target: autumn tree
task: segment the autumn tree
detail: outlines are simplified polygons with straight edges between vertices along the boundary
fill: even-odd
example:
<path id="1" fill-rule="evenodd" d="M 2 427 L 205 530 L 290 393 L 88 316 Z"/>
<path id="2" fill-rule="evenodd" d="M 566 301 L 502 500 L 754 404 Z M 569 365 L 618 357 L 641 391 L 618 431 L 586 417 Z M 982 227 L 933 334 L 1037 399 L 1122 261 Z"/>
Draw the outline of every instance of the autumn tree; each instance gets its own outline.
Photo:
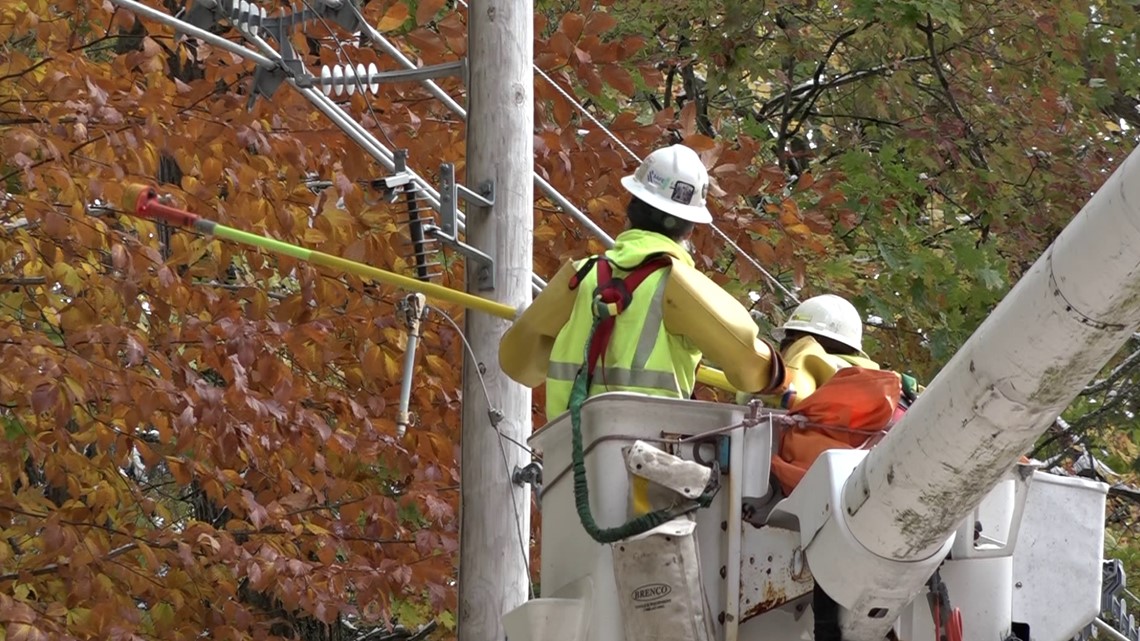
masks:
<path id="1" fill-rule="evenodd" d="M 236 56 L 105 3 L 27 1 L 0 7 L 0 112 L 4 194 L 0 212 L 0 415 L 8 445 L 0 453 L 0 622 L 12 639 L 278 638 L 355 641 L 449 634 L 454 627 L 461 339 L 455 326 L 464 311 L 446 304 L 433 308 L 417 362 L 413 427 L 400 439 L 394 423 L 405 337 L 396 308 L 404 293 L 329 270 L 136 219 L 120 209 L 125 182 L 155 182 L 180 205 L 231 226 L 413 275 L 405 202 L 392 203 L 371 186 L 385 170 L 287 85 L 252 101 L 254 67 Z M 715 181 L 713 211 L 719 229 L 747 252 L 736 252 L 710 229 L 696 236 L 697 264 L 777 324 L 794 301 L 760 273 L 758 265 L 803 297 L 829 291 L 845 294 L 878 320 L 868 330 L 868 350 L 890 367 L 932 376 L 1136 143 L 1135 9 L 1103 3 L 1006 4 L 925 2 L 755 3 L 541 1 L 536 12 L 536 170 L 612 235 L 622 229 L 625 198 L 617 180 L 655 147 L 678 140 L 700 150 Z M 390 148 L 408 149 L 411 165 L 432 181 L 442 161 L 463 169 L 464 123 L 416 84 L 385 84 L 378 93 L 334 94 L 333 98 Z M 451 62 L 466 55 L 466 6 L 438 0 L 375 0 L 356 10 L 421 65 Z M 1045 447 L 1114 442 L 1129 457 L 1138 360 L 1126 350 L 1066 416 L 1075 430 Z M 290 42 L 310 72 L 337 63 L 399 68 L 367 39 L 326 18 L 292 32 Z M 535 270 L 548 278 L 562 261 L 603 247 L 547 199 L 536 201 Z M 435 280 L 453 286 L 463 283 L 464 260 L 443 247 Z M 195 6 L 168 0 L 148 4 L 173 15 Z M 212 30 L 238 43 L 241 35 L 224 20 Z M 461 101 L 463 84 L 451 77 L 440 84 Z"/>

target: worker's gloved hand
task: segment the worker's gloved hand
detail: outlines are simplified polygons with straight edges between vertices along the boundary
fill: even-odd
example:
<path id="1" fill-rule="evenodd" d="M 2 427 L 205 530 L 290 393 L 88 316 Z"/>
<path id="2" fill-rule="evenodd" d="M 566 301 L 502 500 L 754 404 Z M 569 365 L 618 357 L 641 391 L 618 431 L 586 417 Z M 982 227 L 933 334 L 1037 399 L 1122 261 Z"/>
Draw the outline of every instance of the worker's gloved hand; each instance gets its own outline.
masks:
<path id="1" fill-rule="evenodd" d="M 902 389 L 903 397 L 910 403 L 912 403 L 916 400 L 921 389 L 915 377 L 905 374 L 901 374 L 902 382 Z"/>

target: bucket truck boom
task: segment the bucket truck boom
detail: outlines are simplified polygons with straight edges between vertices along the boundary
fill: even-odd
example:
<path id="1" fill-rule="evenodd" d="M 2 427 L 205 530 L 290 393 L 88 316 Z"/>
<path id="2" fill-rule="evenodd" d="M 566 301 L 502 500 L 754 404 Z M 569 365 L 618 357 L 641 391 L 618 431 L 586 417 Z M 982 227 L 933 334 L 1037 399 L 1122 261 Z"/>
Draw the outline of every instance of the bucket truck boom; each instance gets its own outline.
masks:
<path id="1" fill-rule="evenodd" d="M 558 417 L 533 435 L 530 443 L 543 453 L 541 596 L 505 615 L 509 640 L 604 641 L 789 641 L 812 638 L 815 585 L 839 606 L 842 641 L 938 640 L 933 614 L 950 610 L 947 594 L 961 615 L 965 639 L 1065 641 L 1092 622 L 1100 609 L 1105 484 L 1044 473 L 1017 461 L 1140 326 L 1140 150 L 1127 158 L 963 346 L 887 436 L 870 450 L 829 450 L 819 457 L 788 498 L 769 482 L 774 433 L 795 428 L 781 412 L 763 408 L 615 394 L 591 397 L 582 408 L 582 432 L 590 513 L 601 528 L 614 527 L 658 507 L 672 489 L 676 505 L 704 489 L 694 486 L 694 463 L 711 468 L 710 480 L 721 488 L 712 503 L 635 536 L 605 546 L 587 535 L 575 506 L 569 417 Z M 662 627 L 661 620 L 678 616 L 685 624 Z"/>

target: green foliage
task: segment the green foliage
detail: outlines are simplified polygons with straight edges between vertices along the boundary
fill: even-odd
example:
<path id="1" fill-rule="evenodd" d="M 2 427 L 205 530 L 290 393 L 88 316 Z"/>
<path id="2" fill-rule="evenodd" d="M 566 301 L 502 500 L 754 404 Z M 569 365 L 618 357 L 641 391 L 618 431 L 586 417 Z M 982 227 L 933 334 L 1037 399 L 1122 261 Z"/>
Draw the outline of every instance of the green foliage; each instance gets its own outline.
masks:
<path id="1" fill-rule="evenodd" d="M 413 406 L 423 427 L 399 442 L 393 421 L 404 333 L 392 320 L 397 294 L 338 274 L 177 232 L 165 244 L 153 223 L 83 211 L 95 197 L 118 206 L 124 181 L 160 179 L 181 204 L 241 228 L 406 271 L 399 210 L 366 201 L 359 184 L 384 173 L 287 87 L 246 113 L 249 69 L 103 4 L 30 0 L 0 8 L 2 199 L 0 203 L 0 395 L 7 448 L 0 458 L 4 535 L 24 542 L 18 551 L 0 546 L 1 575 L 11 576 L 5 610 L 35 599 L 75 599 L 62 610 L 36 611 L 31 629 L 50 635 L 106 639 L 110 621 L 124 620 L 123 634 L 232 638 L 267 632 L 283 607 L 290 621 L 334 621 L 341 616 L 425 622 L 432 612 L 446 630 L 454 630 L 455 498 L 460 342 L 446 325 L 427 328 Z M 883 321 L 867 329 L 867 349 L 875 359 L 929 381 L 1136 143 L 1140 17 L 1128 3 L 960 3 L 949 0 L 854 0 L 820 5 L 709 0 L 538 1 L 535 62 L 641 156 L 667 142 L 683 141 L 702 153 L 715 181 L 712 208 L 723 230 L 799 296 L 838 292 Z M 624 197 L 615 179 L 635 162 L 541 77 L 536 80 L 536 168 L 611 234 L 621 228 Z M 1043 444 L 1042 456 L 1093 448 L 1121 473 L 1137 466 L 1136 369 L 1124 369 L 1132 344 L 1065 413 L 1074 434 Z M 377 95 L 337 99 L 397 147 L 409 148 L 415 168 L 464 162 L 463 128 L 417 88 L 398 83 Z M 365 17 L 425 64 L 452 61 L 466 54 L 465 10 L 443 0 L 388 1 L 364 5 Z M 756 308 L 777 322 L 791 306 L 756 268 L 702 230 L 695 238 L 698 265 L 741 299 L 759 291 Z M 539 199 L 535 220 L 535 270 L 549 278 L 563 259 L 599 249 Z M 320 45 L 305 64 L 391 62 L 348 44 L 350 35 L 325 26 L 307 33 Z M 1111 535 L 1132 563 L 1132 520 L 1122 519 Z M 462 283 L 464 262 L 443 254 L 444 282 Z M 336 185 L 315 195 L 302 180 L 310 171 Z M 137 448 L 146 478 L 122 476 Z M 193 592 L 209 584 L 224 616 Z M 440 81 L 458 97 L 462 82 Z"/>

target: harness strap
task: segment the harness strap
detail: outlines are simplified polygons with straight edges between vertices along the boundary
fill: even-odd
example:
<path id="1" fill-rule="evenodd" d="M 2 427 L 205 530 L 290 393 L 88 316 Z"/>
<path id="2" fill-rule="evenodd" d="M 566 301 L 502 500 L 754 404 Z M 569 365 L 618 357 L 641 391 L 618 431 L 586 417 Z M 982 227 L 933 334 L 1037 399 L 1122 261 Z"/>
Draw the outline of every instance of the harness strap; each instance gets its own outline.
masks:
<path id="1" fill-rule="evenodd" d="M 588 345 L 586 360 L 588 382 L 592 381 L 597 364 L 604 361 L 604 356 L 611 340 L 617 317 L 632 303 L 633 292 L 651 274 L 672 264 L 668 255 L 656 255 L 642 262 L 623 278 L 614 278 L 610 261 L 603 256 L 596 259 L 598 285 L 594 292 L 593 310 L 596 321 L 596 326 Z"/>
<path id="2" fill-rule="evenodd" d="M 710 506 L 720 487 L 720 464 L 713 463 L 713 471 L 708 484 L 700 496 L 676 506 L 657 510 L 641 516 L 616 527 L 602 529 L 595 520 L 590 507 L 588 484 L 584 460 L 585 455 L 581 430 L 581 408 L 588 395 L 596 362 L 603 360 L 611 338 L 616 318 L 632 301 L 632 293 L 649 275 L 661 268 L 671 265 L 669 255 L 656 255 L 644 261 L 623 278 L 614 279 L 609 261 L 603 256 L 593 258 L 585 263 L 571 281 L 570 287 L 574 290 L 596 262 L 599 287 L 594 292 L 593 323 L 584 353 L 585 361 L 578 371 L 570 393 L 569 406 L 572 428 L 571 437 L 575 503 L 581 524 L 592 539 L 603 544 L 610 543 L 643 533 L 671 519 Z"/>
<path id="3" fill-rule="evenodd" d="M 600 257 L 594 256 L 586 260 L 583 265 L 570 280 L 569 285 L 569 290 L 576 290 L 582 281 L 593 267 Z"/>

